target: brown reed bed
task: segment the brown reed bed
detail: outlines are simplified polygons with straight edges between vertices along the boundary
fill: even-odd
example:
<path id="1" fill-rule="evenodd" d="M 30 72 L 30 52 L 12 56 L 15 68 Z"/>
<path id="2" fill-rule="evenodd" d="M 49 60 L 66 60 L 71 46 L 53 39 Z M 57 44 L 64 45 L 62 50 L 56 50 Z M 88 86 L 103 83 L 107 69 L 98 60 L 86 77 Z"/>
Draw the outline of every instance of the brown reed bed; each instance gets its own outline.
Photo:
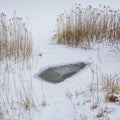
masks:
<path id="1" fill-rule="evenodd" d="M 109 42 L 115 44 L 120 42 L 120 11 L 118 10 L 113 10 L 106 6 L 98 8 L 94 8 L 91 6 L 86 7 L 88 8 L 82 8 L 80 4 L 78 6 L 76 3 L 75 8 L 70 9 L 69 12 L 65 12 L 58 16 L 57 22 L 56 33 L 54 37 L 54 39 L 58 42 L 56 43 L 63 44 L 77 47 L 78 46 L 82 47 L 83 48 L 89 48 L 93 46 L 95 44 L 93 43 L 104 42 Z"/>
<path id="2" fill-rule="evenodd" d="M 27 119 L 31 117 L 31 111 L 35 108 L 36 108 L 36 102 L 35 94 L 33 88 L 32 79 L 30 69 L 31 71 L 32 63 L 34 62 L 32 54 L 32 37 L 27 25 L 28 24 L 24 22 L 22 18 L 18 17 L 17 16 L 15 12 L 14 12 L 11 19 L 8 19 L 6 15 L 3 13 L 0 14 L 0 65 L 1 69 L 0 74 L 1 72 L 0 79 L 0 120 L 7 119 Z M 26 69 L 24 72 L 23 70 L 24 66 L 28 71 L 27 76 L 25 73 Z M 23 112 L 24 112 L 26 111 L 25 115 L 23 117 Z M 19 62 L 19 64 L 13 64 L 16 63 Z M 26 113 L 29 112 L 28 114 Z"/>
<path id="3" fill-rule="evenodd" d="M 31 34 L 22 18 L 16 16 L 16 13 L 14 13 L 12 18 L 10 19 L 8 19 L 6 15 L 3 13 L 1 13 L 0 16 L 0 61 L 7 60 L 17 61 L 18 60 L 23 60 L 27 59 L 31 55 L 32 49 L 32 39 Z"/>

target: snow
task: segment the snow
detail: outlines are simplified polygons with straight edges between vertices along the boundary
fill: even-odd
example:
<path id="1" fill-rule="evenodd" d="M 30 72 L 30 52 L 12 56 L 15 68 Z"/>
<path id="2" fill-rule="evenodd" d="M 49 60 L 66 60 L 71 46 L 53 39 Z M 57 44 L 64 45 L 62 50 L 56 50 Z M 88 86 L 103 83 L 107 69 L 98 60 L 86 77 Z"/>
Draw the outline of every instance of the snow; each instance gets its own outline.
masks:
<path id="1" fill-rule="evenodd" d="M 31 58 L 31 63 L 32 67 L 31 70 L 23 69 L 22 74 L 24 79 L 32 79 L 32 83 L 34 91 L 34 95 L 36 96 L 36 100 L 38 104 L 36 108 L 40 110 L 31 110 L 31 116 L 32 120 L 92 120 L 99 120 L 96 117 L 97 113 L 103 111 L 107 106 L 110 110 L 110 114 L 109 112 L 104 118 L 112 120 L 120 120 L 120 113 L 119 115 L 120 108 L 120 104 L 114 103 L 107 103 L 103 100 L 104 96 L 99 90 L 99 95 L 101 101 L 96 109 L 92 109 L 91 107 L 94 101 L 90 92 L 90 85 L 93 79 L 93 75 L 92 68 L 97 69 L 99 71 L 98 75 L 105 74 L 111 74 L 118 73 L 119 75 L 120 69 L 120 53 L 113 48 L 105 44 L 101 44 L 97 45 L 91 50 L 85 50 L 78 48 L 73 48 L 66 46 L 60 45 L 56 45 L 52 40 L 52 39 L 56 25 L 57 16 L 66 10 L 66 11 L 70 9 L 74 3 L 81 3 L 83 7 L 88 5 L 92 5 L 94 7 L 98 7 L 101 3 L 101 5 L 105 5 L 115 9 L 119 9 L 120 5 L 120 0 L 98 0 L 100 1 L 92 0 L 64 0 L 66 1 L 60 0 L 50 0 L 52 1 L 47 0 L 41 1 L 43 0 L 20 0 L 22 1 L 14 0 L 0 0 L 0 11 L 5 13 L 9 17 L 11 16 L 14 10 L 16 10 L 18 16 L 22 16 L 24 19 L 28 19 L 29 26 L 32 31 L 34 48 L 33 54 Z M 67 64 L 70 63 L 75 63 L 78 62 L 86 62 L 92 64 L 86 68 L 75 75 L 58 84 L 54 84 L 44 81 L 39 78 L 37 78 L 37 74 L 50 66 Z M 16 64 L 9 68 L 9 75 L 13 75 L 19 76 L 19 69 L 17 64 Z M 4 65 L 0 73 L 4 79 L 4 72 L 2 72 Z M 16 82 L 18 85 L 17 81 L 18 77 L 14 77 L 16 78 Z M 39 56 L 40 53 L 43 56 Z M 25 117 L 24 119 L 29 119 Z M 94 93 L 95 95 L 98 93 Z"/>

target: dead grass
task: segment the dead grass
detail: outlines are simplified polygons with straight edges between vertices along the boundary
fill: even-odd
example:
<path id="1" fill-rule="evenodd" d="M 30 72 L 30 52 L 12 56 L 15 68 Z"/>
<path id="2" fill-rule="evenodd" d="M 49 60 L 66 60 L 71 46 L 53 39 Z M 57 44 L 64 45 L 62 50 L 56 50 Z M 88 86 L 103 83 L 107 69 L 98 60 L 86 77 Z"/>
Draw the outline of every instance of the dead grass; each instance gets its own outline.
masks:
<path id="1" fill-rule="evenodd" d="M 35 110 L 37 110 L 38 100 L 37 102 L 36 98 L 32 82 L 32 79 L 29 78 L 29 76 L 26 78 L 23 73 L 18 76 L 11 75 L 7 72 L 4 76 L 3 84 L 0 89 L 0 120 L 2 120 L 2 118 L 9 119 L 18 119 L 16 120 L 23 119 L 27 119 L 32 116 L 28 115 Z M 1 79 L 1 75 L 0 77 Z M 1 84 L 1 80 L 0 82 Z"/>
<path id="2" fill-rule="evenodd" d="M 16 14 L 14 11 L 12 19 L 8 19 L 6 15 L 3 13 L 0 14 L 0 68 L 1 66 L 0 77 L 0 120 L 5 119 L 15 119 L 17 120 L 22 119 L 26 119 L 31 118 L 30 113 L 36 106 L 36 102 L 34 90 L 33 91 L 32 79 L 30 71 L 33 62 L 32 55 L 32 37 L 27 25 L 25 24 L 28 24 L 24 22 L 22 18 L 16 16 Z M 23 71 L 23 67 L 25 68 L 24 73 Z M 29 113 L 25 112 L 28 111 Z"/>
<path id="3" fill-rule="evenodd" d="M 113 75 L 106 75 L 103 79 L 103 85 L 102 83 L 103 88 L 106 92 L 106 100 L 110 102 L 115 102 L 119 101 L 120 89 L 120 76 L 117 74 Z"/>
<path id="4" fill-rule="evenodd" d="M 90 109 L 96 111 L 96 118 L 99 119 L 97 118 L 105 119 L 109 119 L 109 118 L 113 111 L 115 111 L 115 106 L 119 104 L 120 104 L 120 77 L 119 73 L 103 74 L 102 70 L 97 66 L 91 66 L 93 67 L 89 67 L 91 68 L 92 76 L 92 81 L 90 85 L 89 92 L 89 97 L 91 98 L 89 98 L 91 102 L 90 101 L 91 107 L 93 109 Z M 111 104 L 108 103 L 112 102 L 114 104 L 111 108 Z M 87 94 L 88 96 L 88 93 Z"/>
<path id="5" fill-rule="evenodd" d="M 91 67 L 92 77 L 92 81 L 90 85 L 90 98 L 93 103 L 92 107 L 93 109 L 94 107 L 93 108 L 94 104 L 95 106 L 100 104 L 101 102 L 101 101 L 105 100 L 107 102 L 119 102 L 120 100 L 120 75 L 118 73 L 108 74 L 103 74 L 101 70 L 98 66 L 95 66 L 94 68 L 94 65 L 92 69 Z"/>
<path id="6" fill-rule="evenodd" d="M 102 113 L 98 113 L 96 117 L 99 118 L 104 117 L 104 113 L 100 112 Z"/>
<path id="7" fill-rule="evenodd" d="M 23 22 L 22 18 L 16 16 L 16 14 L 14 11 L 13 17 L 10 19 L 8 19 L 6 15 L 3 13 L 0 14 L 0 62 L 6 60 L 6 61 L 9 60 L 15 61 L 19 60 L 24 61 L 22 60 L 28 59 L 32 52 L 32 39 L 31 34 L 26 25 L 27 24 Z"/>
<path id="8" fill-rule="evenodd" d="M 75 4 L 75 8 L 70 9 L 69 12 L 65 12 L 58 16 L 57 22 L 56 33 L 54 37 L 54 39 L 58 42 L 56 43 L 63 44 L 73 46 L 79 46 L 82 48 L 89 48 L 93 47 L 94 43 L 103 42 L 109 42 L 114 44 L 118 44 L 120 39 L 120 11 L 118 10 L 113 10 L 106 6 L 98 8 L 94 8 L 91 6 L 86 7 L 88 8 L 82 8 L 80 4 L 79 5 Z"/>
<path id="9" fill-rule="evenodd" d="M 28 110 L 32 110 L 30 109 L 37 107 L 35 105 L 34 98 L 34 94 L 33 90 L 34 92 L 32 84 L 33 83 L 29 83 L 32 81 L 29 81 L 27 86 L 24 86 L 27 84 L 24 83 L 21 90 L 19 92 L 19 101 L 18 99 L 20 106 L 21 106 L 25 109 Z"/>
<path id="10" fill-rule="evenodd" d="M 0 120 L 3 120 L 3 113 L 1 109 L 0 110 Z"/>

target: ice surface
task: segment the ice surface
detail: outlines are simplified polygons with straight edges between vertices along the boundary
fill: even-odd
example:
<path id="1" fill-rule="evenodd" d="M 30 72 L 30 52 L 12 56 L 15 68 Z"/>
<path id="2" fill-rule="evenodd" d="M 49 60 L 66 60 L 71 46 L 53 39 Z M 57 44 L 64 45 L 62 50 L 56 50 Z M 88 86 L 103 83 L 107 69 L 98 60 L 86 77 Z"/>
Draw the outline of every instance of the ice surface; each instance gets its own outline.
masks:
<path id="1" fill-rule="evenodd" d="M 39 77 L 45 80 L 53 83 L 57 83 L 61 82 L 75 74 L 85 67 L 87 64 L 83 63 L 78 63 L 74 64 L 64 65 L 61 66 L 51 67 L 39 74 Z"/>

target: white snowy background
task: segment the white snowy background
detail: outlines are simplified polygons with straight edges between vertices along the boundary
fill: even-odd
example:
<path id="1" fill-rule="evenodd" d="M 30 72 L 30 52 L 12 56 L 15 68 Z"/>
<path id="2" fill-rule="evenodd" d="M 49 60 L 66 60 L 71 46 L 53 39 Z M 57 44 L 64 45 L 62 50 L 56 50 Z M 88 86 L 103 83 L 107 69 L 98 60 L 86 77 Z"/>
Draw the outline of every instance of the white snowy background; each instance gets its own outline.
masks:
<path id="1" fill-rule="evenodd" d="M 12 17 L 14 10 L 16 10 L 17 16 L 22 17 L 26 20 L 28 20 L 29 27 L 32 33 L 34 50 L 35 55 L 33 57 L 35 62 L 33 67 L 31 71 L 33 84 L 36 96 L 38 101 L 41 105 L 38 107 L 39 111 L 36 110 L 32 115 L 32 120 L 90 120 L 97 120 L 96 114 L 102 109 L 104 109 L 106 104 L 102 101 L 101 104 L 96 110 L 91 110 L 91 103 L 89 103 L 89 86 L 92 80 L 92 73 L 89 67 L 81 71 L 72 77 L 67 79 L 63 82 L 56 84 L 49 83 L 44 81 L 40 79 L 37 79 L 36 74 L 50 66 L 66 64 L 77 62 L 86 62 L 91 63 L 91 67 L 97 65 L 102 73 L 114 74 L 115 72 L 120 73 L 120 52 L 117 51 L 109 46 L 101 44 L 102 45 L 97 45 L 91 50 L 83 50 L 79 48 L 73 48 L 65 46 L 53 44 L 55 43 L 52 40 L 56 26 L 56 22 L 57 16 L 65 11 L 67 11 L 76 3 L 81 3 L 82 7 L 86 7 L 91 4 L 94 7 L 99 7 L 100 4 L 104 6 L 104 5 L 109 6 L 114 9 L 120 9 L 120 0 L 0 0 L 0 12 L 4 12 L 8 18 Z M 112 112 L 106 116 L 111 120 L 120 120 L 120 105 L 113 103 L 108 103 L 109 108 Z M 41 106 L 44 101 L 46 104 L 45 106 Z M 109 119 L 107 118 L 100 118 L 102 120 Z M 42 54 L 41 57 L 37 54 Z"/>

